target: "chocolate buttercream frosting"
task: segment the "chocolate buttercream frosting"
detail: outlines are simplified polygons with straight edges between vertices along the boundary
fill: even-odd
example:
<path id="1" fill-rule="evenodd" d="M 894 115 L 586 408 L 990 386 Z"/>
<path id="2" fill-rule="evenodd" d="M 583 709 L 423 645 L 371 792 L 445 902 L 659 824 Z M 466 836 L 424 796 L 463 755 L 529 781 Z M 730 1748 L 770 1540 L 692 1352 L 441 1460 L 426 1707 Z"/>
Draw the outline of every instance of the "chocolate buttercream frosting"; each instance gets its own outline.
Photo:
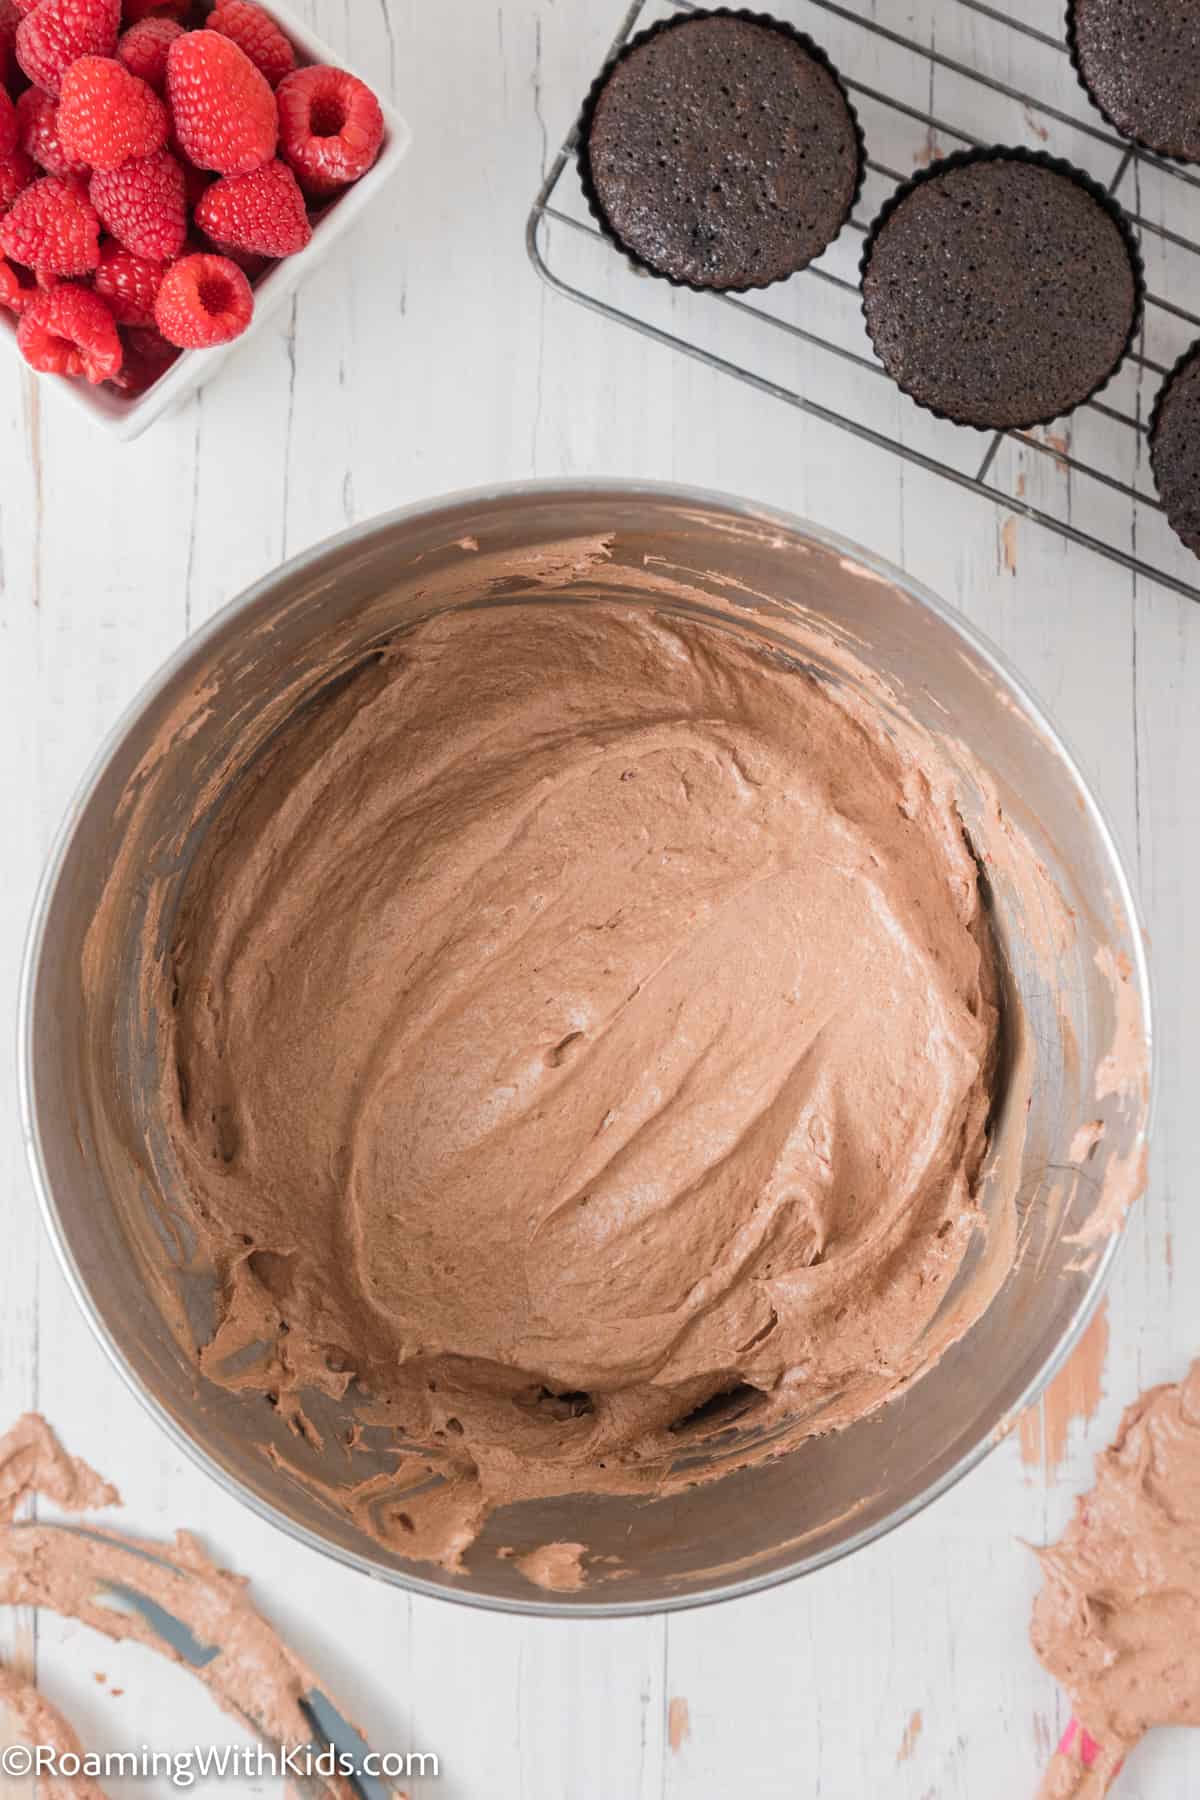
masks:
<path id="1" fill-rule="evenodd" d="M 944 1300 L 983 1216 L 976 1197 L 1000 1089 L 1001 970 L 952 778 L 926 735 L 766 646 L 712 624 L 637 608 L 514 605 L 439 615 L 398 637 L 279 730 L 218 811 L 192 866 L 163 980 L 168 1033 L 159 1108 L 179 1184 L 218 1282 L 220 1318 L 200 1363 L 217 1383 L 261 1391 L 306 1429 L 299 1396 L 319 1388 L 390 1431 L 396 1472 L 361 1485 L 345 1503 L 394 1550 L 454 1567 L 495 1506 L 580 1491 L 659 1493 L 685 1481 L 688 1453 L 731 1424 L 760 1428 L 764 1449 L 862 1416 L 914 1379 L 987 1303 L 984 1290 L 945 1323 Z"/>
<path id="2" fill-rule="evenodd" d="M 1032 1639 L 1039 1657 L 1072 1698 L 1077 1718 L 1112 1763 L 1154 1726 L 1200 1725 L 1200 1365 L 1198 1361 L 1182 1383 L 1153 1388 L 1127 1409 L 1114 1443 L 1098 1458 L 1096 1487 L 1078 1502 L 1074 1519 L 1059 1543 L 1039 1553 L 1046 1581 L 1034 1609 Z"/>
<path id="3" fill-rule="evenodd" d="M 44 1609 L 76 1621 L 113 1642 L 135 1642 L 194 1672 L 223 1710 L 278 1757 L 284 1750 L 319 1752 L 311 1707 L 319 1700 L 348 1728 L 339 1752 L 361 1735 L 329 1697 L 319 1677 L 294 1653 L 253 1605 L 246 1579 L 214 1564 L 193 1534 L 180 1530 L 170 1544 L 126 1535 L 103 1524 L 77 1525 L 16 1516 L 37 1495 L 50 1499 L 69 1516 L 121 1505 L 118 1491 L 85 1462 L 69 1455 L 41 1414 L 25 1414 L 0 1439 L 0 1606 Z M 48 1773 L 37 1784 L 46 1800 L 106 1800 L 105 1790 L 88 1772 L 90 1758 L 68 1719 L 21 1673 L 0 1663 L 0 1721 L 7 1713 L 24 1743 L 79 1760 L 80 1775 Z M 345 1775 L 318 1771 L 287 1781 L 293 1800 L 356 1800 L 364 1790 Z M 379 1782 L 380 1790 L 407 1799 L 388 1782 Z"/>

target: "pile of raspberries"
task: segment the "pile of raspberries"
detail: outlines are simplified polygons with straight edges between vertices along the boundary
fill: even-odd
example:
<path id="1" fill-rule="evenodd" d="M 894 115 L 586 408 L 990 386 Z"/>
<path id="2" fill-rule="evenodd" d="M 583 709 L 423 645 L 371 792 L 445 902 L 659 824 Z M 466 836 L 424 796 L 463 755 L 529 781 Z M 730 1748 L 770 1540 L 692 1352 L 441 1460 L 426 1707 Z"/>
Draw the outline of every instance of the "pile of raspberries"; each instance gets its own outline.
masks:
<path id="1" fill-rule="evenodd" d="M 142 393 L 182 351 L 229 343 L 246 329 L 254 312 L 252 285 L 274 261 L 302 250 L 312 237 L 311 212 L 366 173 L 379 155 L 385 126 L 376 96 L 353 75 L 328 66 L 298 66 L 291 41 L 257 1 L 253 0 L 0 0 L 0 307 L 18 315 L 18 346 L 33 368 Z"/>

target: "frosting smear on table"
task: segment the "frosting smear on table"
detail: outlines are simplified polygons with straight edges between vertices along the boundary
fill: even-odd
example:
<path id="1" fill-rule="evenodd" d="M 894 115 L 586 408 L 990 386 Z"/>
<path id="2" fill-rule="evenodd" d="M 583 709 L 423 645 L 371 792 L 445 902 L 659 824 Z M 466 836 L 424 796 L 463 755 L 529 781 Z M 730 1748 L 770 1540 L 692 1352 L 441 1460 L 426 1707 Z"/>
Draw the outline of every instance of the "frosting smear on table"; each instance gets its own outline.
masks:
<path id="1" fill-rule="evenodd" d="M 735 1423 L 777 1454 L 781 1427 L 802 1435 L 860 1418 L 918 1375 L 987 1303 L 983 1291 L 947 1321 L 943 1303 L 982 1217 L 976 1197 L 1001 1084 L 1001 977 L 972 848 L 932 740 L 871 701 L 742 635 L 693 619 L 631 607 L 514 605 L 445 613 L 399 636 L 287 723 L 232 789 L 194 859 L 162 981 L 169 1032 L 159 1104 L 178 1179 L 219 1282 L 219 1323 L 200 1360 L 214 1381 L 264 1392 L 307 1431 L 299 1396 L 320 1389 L 389 1431 L 394 1469 L 354 1491 L 355 1516 L 399 1552 L 456 1566 L 492 1508 L 532 1496 L 669 1489 L 695 1448 Z"/>
<path id="2" fill-rule="evenodd" d="M 1200 1726 L 1200 1360 L 1181 1384 L 1153 1388 L 1127 1409 L 1114 1443 L 1098 1458 L 1096 1487 L 1079 1501 L 1073 1521 L 1059 1543 L 1039 1553 L 1046 1582 L 1035 1605 L 1032 1633 L 1036 1653 L 1072 1697 L 1079 1722 L 1110 1755 L 1132 1746 L 1150 1729 L 1163 1726 Z"/>
<path id="3" fill-rule="evenodd" d="M 137 1643 L 194 1672 L 222 1709 L 280 1759 L 284 1751 L 305 1752 L 286 1787 L 295 1800 L 358 1800 L 363 1788 L 335 1769 L 335 1757 L 354 1756 L 362 1736 L 327 1696 L 317 1675 L 294 1653 L 252 1603 L 247 1580 L 214 1564 L 193 1534 L 180 1530 L 170 1544 L 127 1535 L 105 1525 L 18 1517 L 40 1495 L 71 1516 L 120 1505 L 119 1493 L 83 1460 L 69 1456 L 42 1415 L 25 1414 L 0 1439 L 0 1607 L 33 1607 L 77 1621 L 112 1641 Z M 89 1756 L 67 1717 L 20 1671 L 0 1662 L 0 1725 L 8 1717 L 23 1742 L 72 1763 L 44 1774 L 36 1785 L 46 1800 L 107 1800 L 97 1778 L 104 1759 Z M 344 1730 L 344 1740 L 320 1741 L 312 1708 L 317 1702 Z M 391 1783 L 378 1782 L 379 1791 L 407 1800 Z"/>

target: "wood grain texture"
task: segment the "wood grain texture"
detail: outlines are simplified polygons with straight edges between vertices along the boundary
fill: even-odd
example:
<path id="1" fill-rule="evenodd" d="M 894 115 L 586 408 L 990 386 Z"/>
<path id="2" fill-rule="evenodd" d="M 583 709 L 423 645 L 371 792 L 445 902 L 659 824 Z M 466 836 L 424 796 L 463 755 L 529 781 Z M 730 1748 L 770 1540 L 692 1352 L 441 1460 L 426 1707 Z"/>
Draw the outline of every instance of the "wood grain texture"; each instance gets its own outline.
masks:
<path id="1" fill-rule="evenodd" d="M 41 1239 L 15 1121 L 12 1028 L 0 1033 L 0 1238 L 6 1253 L 0 1316 L 0 1414 L 39 1403 L 69 1444 L 122 1486 L 131 1526 L 158 1533 L 187 1524 L 254 1580 L 266 1608 L 359 1710 L 377 1745 L 438 1751 L 442 1779 L 415 1785 L 416 1800 L 866 1800 L 1010 1800 L 1032 1792 L 1069 1714 L 1026 1644 L 1034 1565 L 1022 1544 L 1058 1532 L 1123 1406 L 1146 1382 L 1176 1377 L 1199 1347 L 1200 1217 L 1193 1190 L 1200 1150 L 1200 944 L 1194 900 L 1200 876 L 1200 607 L 1137 584 L 1115 567 L 554 297 L 531 274 L 522 244 L 528 202 L 616 27 L 618 0 L 307 0 L 300 10 L 412 120 L 416 142 L 402 178 L 336 257 L 207 390 L 138 444 L 115 451 L 6 356 L 0 362 L 0 763 L 6 854 L 0 890 L 0 1013 L 12 1020 L 23 927 L 49 837 L 101 736 L 182 635 L 284 556 L 381 509 L 467 485 L 521 477 L 604 474 L 695 482 L 785 506 L 869 545 L 960 606 L 1015 662 L 1075 745 L 1126 845 L 1143 897 L 1158 975 L 1161 1090 L 1150 1194 L 1134 1218 L 1109 1301 L 1110 1341 L 1094 1417 L 1068 1421 L 1057 1467 L 1023 1464 L 1016 1432 L 975 1475 L 899 1534 L 797 1586 L 667 1621 L 551 1625 L 495 1618 L 403 1596 L 340 1570 L 273 1533 L 175 1454 L 96 1350 Z M 38 1629 L 39 1678 L 93 1745 L 118 1748 L 227 1738 L 205 1697 L 176 1672 L 48 1619 Z M 1129 1800 L 1193 1800 L 1200 1787 L 1200 1740 L 1181 1732 L 1141 1747 L 1117 1790 Z M 856 0 L 901 29 L 938 32 L 951 9 L 928 0 Z M 957 20 L 955 52 L 985 61 L 1003 54 L 993 26 Z M 1027 485 L 1072 479 L 1054 457 L 1016 449 Z M 0 1651 L 33 1646 L 30 1623 L 0 1619 Z M 1022 130 L 1015 102 L 988 123 L 997 136 Z M 1021 15 L 1047 26 L 1042 0 L 1021 0 Z"/>

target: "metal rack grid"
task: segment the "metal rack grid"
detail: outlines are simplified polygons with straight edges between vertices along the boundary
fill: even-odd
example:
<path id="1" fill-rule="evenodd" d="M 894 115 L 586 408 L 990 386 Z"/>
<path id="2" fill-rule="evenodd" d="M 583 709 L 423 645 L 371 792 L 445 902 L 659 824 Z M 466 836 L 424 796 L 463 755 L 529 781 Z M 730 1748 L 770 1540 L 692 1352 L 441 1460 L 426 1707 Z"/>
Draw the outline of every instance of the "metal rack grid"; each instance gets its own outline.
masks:
<path id="1" fill-rule="evenodd" d="M 913 0 L 929 41 L 892 28 L 836 0 L 785 0 L 772 8 L 827 48 L 855 102 L 867 137 L 867 178 L 856 215 L 824 257 L 790 281 L 748 295 L 695 294 L 637 271 L 598 230 L 578 181 L 576 124 L 555 158 L 529 215 L 526 242 L 533 265 L 555 290 L 761 391 L 1092 550 L 1180 594 L 1200 601 L 1200 568 L 1166 523 L 1150 473 L 1144 429 L 1162 382 L 1177 358 L 1200 334 L 1200 316 L 1169 296 L 1200 292 L 1200 174 L 1131 147 L 1106 126 L 1075 78 L 1055 4 L 1056 33 L 1044 30 L 1045 0 L 1010 0 L 1006 12 L 981 0 Z M 960 147 L 1017 142 L 1064 157 L 1089 173 L 1121 202 L 1142 242 L 1149 296 L 1139 343 L 1101 397 L 1048 429 L 987 434 L 937 420 L 898 392 L 876 358 L 862 319 L 858 267 L 864 234 L 887 194 L 919 166 Z M 637 31 L 661 18 L 707 10 L 690 0 L 634 0 L 613 44 L 614 53 Z"/>

